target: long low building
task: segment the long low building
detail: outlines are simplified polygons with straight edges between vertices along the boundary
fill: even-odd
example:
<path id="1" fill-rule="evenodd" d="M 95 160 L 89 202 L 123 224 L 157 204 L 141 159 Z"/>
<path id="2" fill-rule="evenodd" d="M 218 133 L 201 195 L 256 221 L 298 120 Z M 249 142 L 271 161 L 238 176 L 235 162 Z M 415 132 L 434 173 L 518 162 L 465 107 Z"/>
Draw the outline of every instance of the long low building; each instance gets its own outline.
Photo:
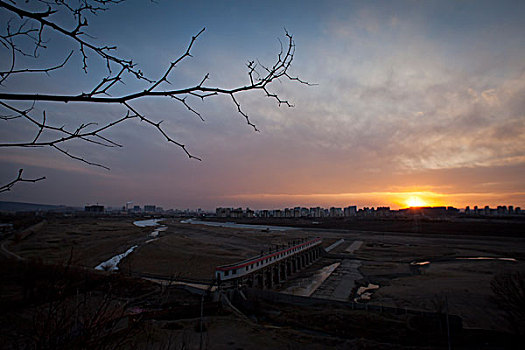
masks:
<path id="1" fill-rule="evenodd" d="M 235 263 L 216 267 L 215 277 L 219 283 L 225 281 L 244 282 L 252 286 L 256 284 L 263 288 L 267 285 L 271 288 L 272 284 L 281 282 L 285 279 L 287 275 L 292 273 L 311 263 L 320 256 L 320 247 L 322 240 L 320 237 L 308 240 L 304 240 L 298 243 L 291 244 L 283 248 L 273 251 Z"/>

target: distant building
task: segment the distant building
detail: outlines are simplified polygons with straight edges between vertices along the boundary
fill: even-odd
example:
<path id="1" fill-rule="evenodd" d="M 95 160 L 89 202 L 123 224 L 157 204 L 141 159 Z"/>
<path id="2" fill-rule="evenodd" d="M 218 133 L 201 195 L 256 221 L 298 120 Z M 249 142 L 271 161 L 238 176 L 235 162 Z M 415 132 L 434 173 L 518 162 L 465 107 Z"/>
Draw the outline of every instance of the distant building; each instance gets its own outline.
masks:
<path id="1" fill-rule="evenodd" d="M 152 213 L 156 211 L 156 205 L 144 205 L 144 212 Z"/>
<path id="2" fill-rule="evenodd" d="M 376 210 L 376 216 L 385 217 L 390 216 L 391 214 L 391 212 L 390 207 L 384 206 L 386 207 L 377 207 Z"/>
<path id="3" fill-rule="evenodd" d="M 89 206 L 85 206 L 85 212 L 91 212 L 100 213 L 104 212 L 104 206 L 100 205 L 91 205 Z"/>
<path id="4" fill-rule="evenodd" d="M 309 209 L 304 207 L 301 207 L 300 210 L 300 217 L 308 217 L 309 215 Z"/>
<path id="5" fill-rule="evenodd" d="M 497 209 L 497 214 L 499 215 L 503 215 L 508 214 L 508 211 L 507 206 L 498 206 Z"/>
<path id="6" fill-rule="evenodd" d="M 373 214 L 374 210 L 373 206 L 372 208 L 367 207 L 363 207 L 363 208 L 358 210 L 358 213 L 357 211 L 358 216 L 371 216 Z"/>
<path id="7" fill-rule="evenodd" d="M 242 208 L 235 208 L 237 209 L 232 209 L 230 212 L 230 217 L 235 218 L 242 218 L 243 216 L 243 212 Z"/>
<path id="8" fill-rule="evenodd" d="M 454 207 L 450 206 L 447 207 L 447 213 L 445 213 L 449 216 L 454 216 L 460 214 L 460 210 Z"/>
<path id="9" fill-rule="evenodd" d="M 321 208 L 319 207 L 311 207 L 309 210 L 309 216 L 314 218 L 318 218 L 321 217 Z"/>
<path id="10" fill-rule="evenodd" d="M 356 216 L 357 214 L 357 206 L 349 206 L 344 208 L 344 216 L 347 217 Z"/>
<path id="11" fill-rule="evenodd" d="M 344 215 L 343 212 L 342 208 L 331 207 L 330 210 L 330 216 L 333 217 L 342 217 Z"/>
<path id="12" fill-rule="evenodd" d="M 231 208 L 227 208 L 219 207 L 217 208 L 216 209 L 216 216 L 219 217 L 225 218 L 230 216 L 230 214 Z"/>

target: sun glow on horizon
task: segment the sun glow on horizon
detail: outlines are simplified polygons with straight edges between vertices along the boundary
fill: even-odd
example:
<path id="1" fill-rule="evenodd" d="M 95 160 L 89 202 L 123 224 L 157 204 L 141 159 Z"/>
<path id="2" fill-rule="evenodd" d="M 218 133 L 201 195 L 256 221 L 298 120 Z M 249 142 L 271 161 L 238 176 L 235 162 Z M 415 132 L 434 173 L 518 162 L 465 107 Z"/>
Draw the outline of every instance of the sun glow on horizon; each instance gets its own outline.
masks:
<path id="1" fill-rule="evenodd" d="M 389 206 L 394 210 L 405 208 L 414 207 L 454 206 L 463 205 L 456 200 L 457 194 L 444 194 L 428 190 L 423 190 L 415 191 L 410 188 L 408 191 L 382 192 L 360 192 L 338 193 L 270 193 L 246 194 L 239 194 L 228 198 L 230 203 L 238 203 L 243 200 L 244 205 L 264 209 L 269 206 L 274 208 L 300 206 L 313 207 L 318 206 L 329 207 L 336 206 L 345 207 L 349 205 L 356 205 L 359 207 L 370 207 Z M 233 206 L 234 204 L 222 205 L 225 206 Z M 459 194 L 462 197 L 466 194 Z M 465 205 L 469 205 L 468 201 Z"/>
<path id="2" fill-rule="evenodd" d="M 409 207 L 422 207 L 429 206 L 429 204 L 418 196 L 410 196 L 406 201 L 406 205 Z"/>

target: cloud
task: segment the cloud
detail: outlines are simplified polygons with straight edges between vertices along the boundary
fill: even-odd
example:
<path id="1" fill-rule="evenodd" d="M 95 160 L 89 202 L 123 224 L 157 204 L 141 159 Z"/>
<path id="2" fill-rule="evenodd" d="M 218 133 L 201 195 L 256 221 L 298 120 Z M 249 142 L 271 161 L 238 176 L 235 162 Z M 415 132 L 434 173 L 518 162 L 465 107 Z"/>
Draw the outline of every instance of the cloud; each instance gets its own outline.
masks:
<path id="1" fill-rule="evenodd" d="M 293 102 L 294 108 L 280 107 L 263 93 L 248 93 L 238 96 L 243 109 L 262 132 L 257 134 L 246 123 L 228 97 L 215 97 L 203 102 L 196 98 L 187 101 L 206 118 L 204 123 L 179 104 L 158 99 L 135 101 L 133 105 L 156 121 L 164 120 L 165 130 L 204 162 L 190 161 L 180 149 L 168 143 L 154 130 L 135 120 L 105 134 L 124 145 L 123 149 L 103 149 L 76 144 L 70 146 L 72 151 L 112 167 L 111 174 L 76 163 L 53 152 L 40 151 L 35 158 L 15 153 L 2 156 L 3 163 L 37 167 L 41 170 L 55 168 L 86 181 L 85 193 L 97 193 L 104 201 L 147 200 L 148 196 L 165 207 L 180 205 L 208 207 L 239 201 L 258 204 L 299 201 L 312 203 L 323 195 L 327 202 L 344 193 L 346 201 L 357 195 L 366 205 L 366 198 L 379 205 L 385 192 L 429 192 L 455 195 L 458 203 L 470 194 L 486 192 L 486 201 L 495 200 L 498 191 L 524 203 L 523 186 L 519 179 L 525 164 L 525 50 L 522 41 L 523 25 L 511 18 L 500 26 L 494 18 L 475 12 L 468 24 L 451 9 L 450 3 L 398 3 L 380 6 L 364 2 L 325 7 L 315 2 L 303 4 L 317 16 L 303 23 L 284 14 L 276 14 L 276 21 L 293 22 L 297 53 L 291 69 L 302 78 L 319 85 L 311 87 L 280 80 L 268 89 Z M 279 25 L 270 36 L 267 28 L 257 27 L 257 15 L 246 11 L 252 33 L 245 33 L 236 28 L 221 29 L 214 21 L 216 14 L 207 18 L 218 30 L 206 34 L 196 47 L 195 56 L 177 68 L 172 83 L 177 86 L 197 81 L 208 71 L 212 74 L 211 85 L 246 83 L 246 60 L 258 57 L 267 65 L 275 56 L 280 44 L 274 38 L 282 33 Z M 93 119 L 101 123 L 122 115 L 121 106 L 99 108 L 80 104 L 53 105 L 52 122 L 75 127 L 80 119 Z M 150 39 L 145 50 L 137 54 L 148 72 L 159 73 L 171 56 L 163 42 Z M 22 126 L 10 132 L 0 129 L 1 136 L 11 139 L 34 136 L 36 131 Z M 184 46 L 193 32 L 189 30 L 178 33 L 172 42 Z M 132 53 L 137 44 L 122 38 L 125 52 Z M 50 105 L 37 105 L 39 114 Z M 130 84 L 122 89 L 132 89 L 136 85 Z"/>

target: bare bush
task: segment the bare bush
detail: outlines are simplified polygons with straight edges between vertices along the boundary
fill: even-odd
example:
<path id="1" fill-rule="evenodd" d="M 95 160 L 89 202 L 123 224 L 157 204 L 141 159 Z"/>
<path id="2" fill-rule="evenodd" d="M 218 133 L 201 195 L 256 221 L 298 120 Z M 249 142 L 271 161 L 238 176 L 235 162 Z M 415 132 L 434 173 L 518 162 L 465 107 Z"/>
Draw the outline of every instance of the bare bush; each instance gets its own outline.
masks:
<path id="1" fill-rule="evenodd" d="M 491 282 L 491 288 L 494 295 L 492 299 L 502 310 L 513 332 L 521 335 L 525 335 L 525 275 L 520 272 L 510 272 L 496 275 Z"/>

